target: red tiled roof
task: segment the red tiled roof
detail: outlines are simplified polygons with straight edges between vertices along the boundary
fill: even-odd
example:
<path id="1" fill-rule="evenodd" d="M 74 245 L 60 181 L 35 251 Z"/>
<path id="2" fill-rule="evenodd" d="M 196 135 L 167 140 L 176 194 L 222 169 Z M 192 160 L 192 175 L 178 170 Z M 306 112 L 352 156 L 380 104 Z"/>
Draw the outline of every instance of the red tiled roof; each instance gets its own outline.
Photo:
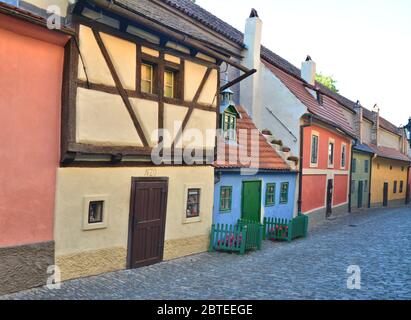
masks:
<path id="1" fill-rule="evenodd" d="M 411 162 L 411 158 L 410 158 L 399 151 L 393 148 L 385 147 L 381 146 L 377 146 L 373 144 L 367 144 L 374 152 L 377 156 L 385 158 L 409 162 Z"/>
<path id="2" fill-rule="evenodd" d="M 252 120 L 243 107 L 237 105 L 237 109 L 241 116 L 241 118 L 237 119 L 237 143 L 220 143 L 218 150 L 218 157 L 214 165 L 214 167 L 222 169 L 234 168 L 246 168 L 281 171 L 290 171 L 291 169 L 285 161 L 267 141 L 262 134 L 256 127 Z M 250 163 L 242 163 L 240 156 L 242 154 L 251 156 L 252 144 L 251 138 L 253 129 L 258 133 L 258 159 L 256 156 Z M 240 135 L 241 130 L 246 130 L 247 136 L 247 142 L 241 142 Z M 236 159 L 230 163 L 230 159 Z"/>
<path id="3" fill-rule="evenodd" d="M 321 106 L 318 102 L 307 90 L 304 81 L 296 78 L 267 62 L 262 60 L 264 64 L 296 97 L 308 108 L 309 112 L 319 117 L 320 119 L 336 126 L 345 132 L 352 136 L 356 136 L 354 128 L 350 124 L 342 111 L 341 106 L 334 100 L 327 96 L 323 96 L 323 103 Z"/>

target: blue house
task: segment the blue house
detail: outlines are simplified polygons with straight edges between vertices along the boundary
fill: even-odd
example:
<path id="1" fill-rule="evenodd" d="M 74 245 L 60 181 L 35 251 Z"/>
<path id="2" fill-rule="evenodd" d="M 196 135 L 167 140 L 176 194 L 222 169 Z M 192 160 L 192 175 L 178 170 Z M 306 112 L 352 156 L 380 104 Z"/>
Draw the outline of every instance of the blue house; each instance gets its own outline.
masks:
<path id="1" fill-rule="evenodd" d="M 264 217 L 272 217 L 292 219 L 295 207 L 295 198 L 297 174 L 270 144 L 256 127 L 244 108 L 235 105 L 232 101 L 233 92 L 228 89 L 223 92 L 220 110 L 222 131 L 218 148 L 218 157 L 214 164 L 215 170 L 215 187 L 214 200 L 213 223 L 228 224 L 235 225 L 239 219 L 244 219 L 262 222 Z"/>

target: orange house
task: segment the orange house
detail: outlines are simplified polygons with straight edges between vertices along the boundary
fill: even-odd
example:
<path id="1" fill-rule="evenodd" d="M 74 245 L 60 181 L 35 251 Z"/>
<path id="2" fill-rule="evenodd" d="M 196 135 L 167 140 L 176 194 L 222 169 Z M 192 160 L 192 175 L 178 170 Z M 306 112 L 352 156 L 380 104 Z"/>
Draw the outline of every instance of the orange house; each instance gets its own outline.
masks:
<path id="1" fill-rule="evenodd" d="M 301 199 L 301 209 L 304 214 L 310 214 L 313 220 L 317 212 L 322 218 L 324 215 L 327 217 L 334 213 L 343 212 L 348 212 L 348 203 L 351 154 L 351 139 L 341 132 L 341 134 L 331 127 L 314 120 L 310 126 L 304 127 L 303 136 L 302 190 Z"/>
<path id="2" fill-rule="evenodd" d="M 16 8 L 0 3 L 0 167 L 0 294 L 24 289 L 44 284 L 48 276 L 47 268 L 54 263 L 54 239 L 53 235 L 56 170 L 59 165 L 60 149 L 60 124 L 61 94 L 65 44 L 70 37 L 62 31 L 56 32 L 47 29 L 43 20 Z"/>

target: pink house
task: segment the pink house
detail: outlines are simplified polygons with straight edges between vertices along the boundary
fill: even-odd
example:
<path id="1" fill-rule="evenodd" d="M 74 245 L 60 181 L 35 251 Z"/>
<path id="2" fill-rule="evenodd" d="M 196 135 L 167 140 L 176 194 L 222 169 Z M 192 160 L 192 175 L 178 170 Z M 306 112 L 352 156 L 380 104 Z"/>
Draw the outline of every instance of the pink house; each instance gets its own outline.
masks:
<path id="1" fill-rule="evenodd" d="M 62 32 L 51 31 L 46 28 L 43 20 L 18 9 L 0 3 L 0 167 L 0 294 L 40 285 L 46 283 L 48 266 L 54 264 L 53 224 L 56 177 L 56 171 L 59 164 L 60 150 L 60 124 L 61 96 L 64 56 L 64 47 L 70 36 Z"/>

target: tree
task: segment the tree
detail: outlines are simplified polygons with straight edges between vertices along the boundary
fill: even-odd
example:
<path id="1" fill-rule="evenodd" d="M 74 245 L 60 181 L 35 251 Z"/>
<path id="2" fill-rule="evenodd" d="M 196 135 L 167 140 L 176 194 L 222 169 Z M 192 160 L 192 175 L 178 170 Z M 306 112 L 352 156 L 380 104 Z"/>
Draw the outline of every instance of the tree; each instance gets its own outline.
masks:
<path id="1" fill-rule="evenodd" d="M 321 73 L 316 75 L 316 81 L 322 84 L 331 90 L 336 93 L 340 92 L 339 91 L 336 86 L 337 81 L 331 76 L 325 76 Z"/>

